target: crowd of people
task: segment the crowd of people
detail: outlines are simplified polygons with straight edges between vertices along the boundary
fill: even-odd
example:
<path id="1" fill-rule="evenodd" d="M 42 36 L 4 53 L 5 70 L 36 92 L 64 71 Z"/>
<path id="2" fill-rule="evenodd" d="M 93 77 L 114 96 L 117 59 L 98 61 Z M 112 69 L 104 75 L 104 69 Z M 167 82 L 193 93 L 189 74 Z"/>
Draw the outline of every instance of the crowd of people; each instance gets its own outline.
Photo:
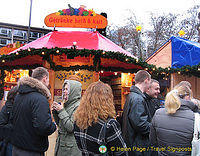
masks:
<path id="1" fill-rule="evenodd" d="M 39 67 L 33 70 L 31 77 L 22 77 L 18 82 L 17 86 L 13 87 L 8 93 L 7 100 L 0 113 L 0 156 L 43 156 L 49 147 L 48 136 L 52 134 L 57 130 L 58 132 L 55 148 L 54 156 L 96 156 L 100 155 L 137 156 L 153 156 L 160 155 L 164 156 L 183 155 L 191 155 L 192 149 L 192 143 L 194 128 L 195 113 L 199 113 L 200 105 L 200 101 L 193 98 L 192 87 L 188 81 L 182 81 L 171 90 L 165 97 L 165 107 L 161 109 L 158 97 L 160 93 L 160 86 L 158 81 L 151 78 L 151 76 L 147 71 L 143 70 L 138 71 L 135 76 L 135 84 L 130 88 L 130 92 L 126 99 L 120 123 L 116 119 L 116 112 L 113 97 L 112 89 L 108 84 L 98 81 L 90 84 L 81 97 L 82 86 L 78 79 L 72 78 L 64 81 L 62 88 L 62 102 L 55 101 L 50 105 L 48 101 L 51 97 L 49 89 L 49 75 L 48 70 L 42 67 Z"/>

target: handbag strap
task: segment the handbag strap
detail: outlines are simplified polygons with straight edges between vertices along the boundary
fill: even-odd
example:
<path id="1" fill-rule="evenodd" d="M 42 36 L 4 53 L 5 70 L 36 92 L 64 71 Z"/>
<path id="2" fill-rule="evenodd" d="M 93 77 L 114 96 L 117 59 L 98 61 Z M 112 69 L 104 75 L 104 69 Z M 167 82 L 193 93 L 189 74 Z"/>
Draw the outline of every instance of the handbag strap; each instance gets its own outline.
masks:
<path id="1" fill-rule="evenodd" d="M 107 121 L 106 121 L 103 126 L 103 128 L 102 132 L 100 136 L 100 138 L 103 142 L 103 145 L 106 145 L 106 133 Z"/>
<path id="2" fill-rule="evenodd" d="M 196 140 L 200 139 L 200 114 L 198 113 L 194 113 L 195 117 L 194 126 L 194 131 L 193 136 L 195 140 L 196 138 Z"/>

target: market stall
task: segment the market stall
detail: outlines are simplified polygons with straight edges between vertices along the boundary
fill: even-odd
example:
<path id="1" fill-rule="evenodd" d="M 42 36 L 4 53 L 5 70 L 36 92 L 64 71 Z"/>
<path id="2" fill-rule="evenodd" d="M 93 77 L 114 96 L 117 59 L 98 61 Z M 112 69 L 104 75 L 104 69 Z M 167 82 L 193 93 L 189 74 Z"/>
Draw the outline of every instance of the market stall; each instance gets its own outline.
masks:
<path id="1" fill-rule="evenodd" d="M 5 70 L 4 89 L 4 100 L 6 100 L 7 94 L 10 89 L 17 84 L 18 79 L 22 77 L 23 76 L 29 75 L 28 74 L 28 70 L 19 70 L 7 71 Z M 24 45 L 25 44 L 19 44 L 21 43 L 17 42 L 12 44 L 11 43 L 4 47 L 0 48 L 0 56 L 3 55 L 9 54 L 11 52 L 15 50 Z"/>
<path id="2" fill-rule="evenodd" d="M 164 87 L 168 90 L 172 88 L 181 81 L 188 81 L 190 82 L 192 86 L 192 90 L 195 98 L 200 98 L 200 87 L 199 89 L 200 81 L 200 50 L 200 43 L 195 42 L 182 38 L 173 36 L 146 60 L 147 63 L 156 65 L 158 67 L 166 68 L 166 69 L 163 73 L 163 77 L 162 82 L 165 86 Z"/>
<path id="3" fill-rule="evenodd" d="M 83 92 L 89 84 L 100 79 L 104 82 L 106 76 L 109 81 L 111 86 L 112 86 L 115 97 L 114 99 L 118 109 L 120 109 L 124 103 L 125 98 L 124 97 L 132 84 L 133 78 L 133 73 L 137 71 L 146 67 L 147 65 L 146 63 L 139 60 L 131 54 L 115 44 L 111 41 L 97 32 L 95 31 L 53 31 L 46 35 L 2 57 L 0 66 L 6 70 L 0 70 L 4 72 L 4 78 L 6 74 L 5 71 L 9 69 L 12 72 L 17 69 L 32 69 L 38 66 L 43 66 L 49 69 L 50 75 L 51 92 L 54 98 L 52 99 L 59 101 L 61 98 L 61 86 L 64 80 L 68 78 L 71 75 L 77 75 L 80 79 L 83 86 Z M 7 81 L 4 81 L 4 88 Z M 124 75 L 121 73 L 127 73 Z"/>
<path id="4" fill-rule="evenodd" d="M 117 111 L 122 109 L 125 102 L 125 98 L 128 93 L 133 82 L 134 73 L 141 69 L 151 70 L 154 66 L 150 65 L 138 59 L 130 53 L 120 47 L 102 35 L 97 30 L 104 30 L 108 23 L 106 17 L 98 14 L 92 9 L 87 10 L 85 6 L 81 5 L 80 8 L 74 8 L 69 5 L 69 9 L 62 9 L 45 17 L 45 24 L 50 27 L 54 27 L 54 31 L 51 32 L 42 37 L 19 48 L 7 54 L 0 57 L 0 65 L 1 69 L 0 82 L 0 99 L 2 99 L 6 83 L 5 79 L 10 78 L 6 71 L 12 72 L 15 70 L 20 69 L 29 70 L 29 75 L 31 74 L 31 70 L 39 66 L 43 66 L 49 69 L 52 100 L 61 101 L 61 87 L 64 80 L 69 78 L 72 74 L 78 76 L 82 84 L 83 93 L 88 85 L 93 82 L 100 80 L 109 84 L 110 84 L 113 90 L 114 97 L 114 101 Z M 90 28 L 91 31 L 55 31 L 56 27 Z"/>

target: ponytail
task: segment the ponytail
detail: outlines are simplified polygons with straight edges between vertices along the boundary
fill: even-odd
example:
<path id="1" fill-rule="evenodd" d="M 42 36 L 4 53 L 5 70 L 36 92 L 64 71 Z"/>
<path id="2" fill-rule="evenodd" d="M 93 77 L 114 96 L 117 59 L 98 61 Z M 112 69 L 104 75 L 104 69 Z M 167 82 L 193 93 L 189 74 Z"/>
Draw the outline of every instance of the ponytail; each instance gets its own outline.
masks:
<path id="1" fill-rule="evenodd" d="M 168 115 L 169 114 L 173 114 L 177 112 L 176 111 L 180 108 L 181 104 L 180 98 L 179 98 L 178 94 L 178 90 L 175 89 L 171 91 L 166 95 L 165 102 L 165 106 L 167 110 Z"/>

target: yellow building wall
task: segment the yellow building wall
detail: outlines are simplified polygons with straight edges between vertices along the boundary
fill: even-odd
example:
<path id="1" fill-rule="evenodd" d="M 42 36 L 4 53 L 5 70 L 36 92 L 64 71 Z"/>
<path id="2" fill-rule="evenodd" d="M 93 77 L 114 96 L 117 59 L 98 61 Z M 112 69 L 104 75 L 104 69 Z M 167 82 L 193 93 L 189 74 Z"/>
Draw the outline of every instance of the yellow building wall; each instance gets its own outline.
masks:
<path id="1" fill-rule="evenodd" d="M 153 64 L 157 66 L 158 67 L 166 68 L 167 67 L 171 66 L 172 60 L 172 55 L 171 50 L 172 52 L 171 43 L 172 42 L 168 42 L 150 57 L 145 61 L 149 64 Z"/>

